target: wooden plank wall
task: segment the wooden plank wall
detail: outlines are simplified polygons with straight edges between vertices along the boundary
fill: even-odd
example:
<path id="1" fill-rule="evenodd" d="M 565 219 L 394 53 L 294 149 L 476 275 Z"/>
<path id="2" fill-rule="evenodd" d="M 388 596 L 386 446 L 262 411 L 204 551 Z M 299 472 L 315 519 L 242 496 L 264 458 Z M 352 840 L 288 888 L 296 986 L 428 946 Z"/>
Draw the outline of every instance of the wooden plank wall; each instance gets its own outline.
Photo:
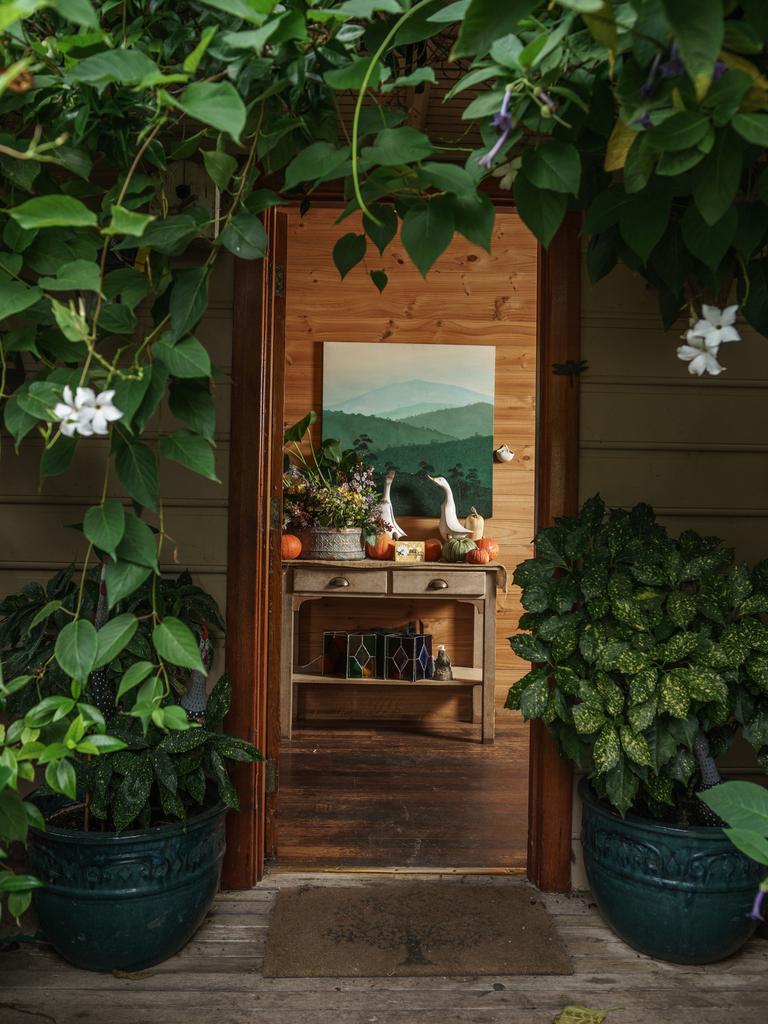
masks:
<path id="1" fill-rule="evenodd" d="M 592 288 L 584 275 L 582 314 L 582 357 L 589 362 L 581 381 L 580 472 L 581 501 L 599 491 L 610 505 L 629 506 L 642 500 L 653 505 L 665 526 L 675 535 L 688 528 L 721 537 L 736 550 L 737 557 L 753 563 L 768 554 L 768 343 L 742 324 L 738 325 L 744 341 L 721 346 L 720 362 L 728 369 L 716 378 L 689 375 L 686 364 L 676 358 L 676 349 L 686 325 L 682 321 L 667 333 L 662 329 L 656 299 L 639 277 L 621 268 Z M 732 770 L 749 769 L 755 763 L 746 745 L 735 745 L 725 764 Z M 574 885 L 583 887 L 577 840 Z M 573 836 L 578 836 L 578 803 L 576 799 Z"/>
<path id="2" fill-rule="evenodd" d="M 302 219 L 295 209 L 289 213 L 286 349 L 286 419 L 294 423 L 310 409 L 322 409 L 322 342 L 455 343 L 496 346 L 495 443 L 507 442 L 517 455 L 511 463 L 494 465 L 494 517 L 488 521 L 486 532 L 501 543 L 501 561 L 510 568 L 529 555 L 533 529 L 536 342 L 536 244 L 515 214 L 499 211 L 492 255 L 459 238 L 423 280 L 395 240 L 381 259 L 375 250 L 341 282 L 330 258 L 334 242 L 339 236 L 338 209 L 316 208 Z M 527 667 L 512 654 L 508 642 L 521 613 L 514 593 L 499 598 L 497 641 L 497 700 L 501 703 L 509 687 Z M 469 647 L 471 618 L 447 606 L 443 612 L 435 607 L 425 625 L 460 658 Z M 309 604 L 306 624 L 313 641 L 310 654 L 317 654 L 317 641 L 324 628 L 343 628 L 346 623 Z M 412 539 L 436 535 L 436 520 L 397 517 Z M 388 287 L 380 296 L 367 272 L 382 268 L 390 275 Z M 363 626 L 366 620 L 358 605 L 349 610 L 349 622 Z M 419 613 L 405 601 L 403 608 L 404 620 Z M 346 231 L 361 230 L 351 217 L 344 225 Z"/>
<path id="3" fill-rule="evenodd" d="M 66 527 L 81 522 L 85 508 L 99 500 L 107 439 L 82 438 L 72 465 L 66 474 L 47 480 L 42 489 L 38 490 L 38 466 L 42 444 L 31 436 L 24 441 L 19 457 L 13 453 L 11 439 L 3 432 L 0 462 L 0 595 L 12 593 L 31 580 L 45 581 L 57 570 L 81 559 L 85 551 L 80 532 Z M 227 486 L 230 387 L 229 382 L 232 326 L 232 259 L 223 255 L 213 275 L 210 307 L 197 332 L 220 372 L 214 384 L 217 413 L 217 471 L 222 483 L 208 481 L 175 463 L 161 460 L 161 487 L 166 509 L 166 528 L 174 542 L 164 546 L 163 569 L 171 572 L 189 568 L 198 584 L 213 594 L 224 611 L 226 586 Z M 145 436 L 151 441 L 160 427 L 168 430 L 180 426 L 165 407 Z M 212 679 L 223 667 L 220 642 Z M 110 493 L 123 496 L 113 472 Z"/>

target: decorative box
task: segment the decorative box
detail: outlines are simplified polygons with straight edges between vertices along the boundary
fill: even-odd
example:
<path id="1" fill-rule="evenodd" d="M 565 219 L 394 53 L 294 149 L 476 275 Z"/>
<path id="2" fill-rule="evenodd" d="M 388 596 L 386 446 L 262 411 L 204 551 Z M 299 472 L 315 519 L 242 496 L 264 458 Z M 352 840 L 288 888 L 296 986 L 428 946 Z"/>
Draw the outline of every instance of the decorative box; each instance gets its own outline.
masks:
<path id="1" fill-rule="evenodd" d="M 417 681 L 433 677 L 432 638 L 430 634 L 403 632 L 388 635 L 384 638 L 385 652 L 385 678 L 393 680 Z"/>
<path id="2" fill-rule="evenodd" d="M 395 562 L 425 562 L 425 541 L 419 541 L 399 540 L 395 542 L 394 555 Z"/>
<path id="3" fill-rule="evenodd" d="M 364 632 L 325 631 L 323 637 L 323 675 L 351 679 L 384 678 L 384 645 L 385 633 L 378 629 Z"/>

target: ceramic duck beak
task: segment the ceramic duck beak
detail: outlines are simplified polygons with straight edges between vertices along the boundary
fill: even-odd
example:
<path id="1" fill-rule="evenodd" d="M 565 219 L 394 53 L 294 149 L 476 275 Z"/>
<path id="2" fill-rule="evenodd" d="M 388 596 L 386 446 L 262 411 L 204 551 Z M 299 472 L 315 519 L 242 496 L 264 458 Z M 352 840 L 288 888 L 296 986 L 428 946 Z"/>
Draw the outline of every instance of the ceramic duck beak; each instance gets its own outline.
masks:
<path id="1" fill-rule="evenodd" d="M 435 482 L 435 478 L 427 474 L 427 479 L 431 480 L 429 481 Z"/>

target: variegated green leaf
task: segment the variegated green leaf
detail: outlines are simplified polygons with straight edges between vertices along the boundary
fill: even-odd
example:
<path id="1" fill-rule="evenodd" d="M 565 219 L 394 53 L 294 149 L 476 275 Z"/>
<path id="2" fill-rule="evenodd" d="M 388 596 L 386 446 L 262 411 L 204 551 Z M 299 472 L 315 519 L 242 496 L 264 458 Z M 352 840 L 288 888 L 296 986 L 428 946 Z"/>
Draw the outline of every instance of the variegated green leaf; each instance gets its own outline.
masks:
<path id="1" fill-rule="evenodd" d="M 673 670 L 663 675 L 659 692 L 659 702 L 660 708 L 676 718 L 683 718 L 687 716 L 690 703 L 690 696 L 684 672 Z"/>
<path id="2" fill-rule="evenodd" d="M 711 669 L 695 666 L 687 670 L 687 679 L 690 697 L 701 700 L 724 703 L 727 699 L 728 691 L 725 684 L 717 673 Z"/>
<path id="3" fill-rule="evenodd" d="M 645 731 L 651 725 L 655 718 L 657 710 L 657 704 L 655 699 L 650 699 L 644 703 L 632 706 L 628 712 L 628 717 L 630 725 L 635 732 Z"/>
<path id="4" fill-rule="evenodd" d="M 595 678 L 595 682 L 596 688 L 602 700 L 608 714 L 613 717 L 617 716 L 624 710 L 624 693 L 619 685 L 610 678 L 606 673 L 598 672 Z"/>
<path id="5" fill-rule="evenodd" d="M 619 736 L 615 726 L 607 722 L 601 729 L 595 742 L 593 750 L 593 759 L 595 770 L 598 774 L 605 774 L 617 765 L 620 755 L 620 747 Z"/>
<path id="6" fill-rule="evenodd" d="M 622 726 L 620 732 L 621 746 L 630 759 L 637 764 L 651 766 L 652 760 L 650 751 L 647 740 L 642 734 L 635 732 L 630 728 L 626 726 Z"/>
<path id="7" fill-rule="evenodd" d="M 651 800 L 661 804 L 674 805 L 673 794 L 673 782 L 671 778 L 665 775 L 658 776 L 651 774 L 643 784 L 644 790 L 647 795 Z"/>
<path id="8" fill-rule="evenodd" d="M 547 707 L 549 691 L 546 679 L 538 679 L 523 690 L 520 696 L 519 706 L 525 720 L 542 717 Z"/>
<path id="9" fill-rule="evenodd" d="M 699 639 L 697 633 L 682 632 L 674 635 L 668 642 L 660 646 L 659 655 L 662 660 L 669 662 L 676 662 L 682 660 L 694 651 L 698 645 Z"/>
<path id="10" fill-rule="evenodd" d="M 630 703 L 634 705 L 645 703 L 654 696 L 658 679 L 658 673 L 656 669 L 652 667 L 648 667 L 643 669 L 629 680 L 629 687 Z"/>
<path id="11" fill-rule="evenodd" d="M 690 779 L 696 768 L 696 762 L 694 756 L 687 750 L 682 750 L 678 751 L 669 763 L 666 769 L 667 773 L 676 781 L 683 785 L 687 786 Z"/>
<path id="12" fill-rule="evenodd" d="M 602 726 L 605 721 L 605 716 L 600 704 L 585 702 L 575 706 L 572 710 L 575 727 L 580 734 L 589 734 L 595 732 Z"/>
<path id="13" fill-rule="evenodd" d="M 666 607 L 666 611 L 673 625 L 685 629 L 693 618 L 696 612 L 696 602 L 692 595 L 679 591 L 675 591 L 667 597 Z"/>
<path id="14" fill-rule="evenodd" d="M 750 658 L 746 666 L 747 672 L 750 678 L 760 690 L 768 693 L 768 656 L 760 654 Z"/>
<path id="15" fill-rule="evenodd" d="M 606 789 L 607 795 L 611 802 L 623 816 L 627 812 L 636 796 L 639 786 L 639 779 L 631 770 L 626 758 L 621 758 L 617 764 L 606 776 Z"/>

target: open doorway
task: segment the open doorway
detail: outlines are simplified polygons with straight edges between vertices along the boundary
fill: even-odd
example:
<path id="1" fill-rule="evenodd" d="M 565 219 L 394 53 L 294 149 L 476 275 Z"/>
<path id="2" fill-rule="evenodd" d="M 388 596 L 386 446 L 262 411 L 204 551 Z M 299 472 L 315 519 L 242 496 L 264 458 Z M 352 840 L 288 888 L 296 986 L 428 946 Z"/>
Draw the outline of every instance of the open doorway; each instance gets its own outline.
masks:
<path id="1" fill-rule="evenodd" d="M 376 342 L 422 343 L 429 332 L 434 341 L 479 344 L 495 331 L 500 342 L 523 326 L 526 354 L 505 348 L 497 362 L 497 416 L 514 412 L 514 386 L 521 376 L 537 412 L 527 478 L 535 493 L 535 528 L 529 517 L 509 526 L 506 543 L 493 518 L 489 526 L 502 542 L 501 558 L 508 567 L 526 554 L 533 531 L 576 509 L 578 476 L 579 246 L 577 218 L 568 218 L 547 251 L 537 251 L 503 202 L 497 207 L 502 233 L 495 246 L 509 244 L 508 288 L 499 289 L 480 250 L 448 251 L 438 297 L 416 276 L 396 318 L 373 289 L 341 287 L 326 258 L 338 234 L 337 210 L 315 204 L 311 214 L 326 236 L 314 253 L 303 239 L 311 220 L 292 219 L 292 246 L 297 252 L 289 287 L 314 298 L 298 320 L 305 338 L 286 352 L 286 269 L 288 265 L 288 215 L 270 209 L 264 216 L 270 245 L 265 260 L 235 262 L 227 584 L 227 667 L 234 691 L 229 726 L 258 745 L 266 757 L 261 764 L 242 766 L 237 781 L 242 811 L 229 819 L 224 881 L 227 888 L 248 888 L 261 880 L 265 861 L 298 850 L 293 866 L 311 866 L 310 831 L 290 833 L 295 825 L 307 826 L 314 811 L 306 798 L 316 801 L 315 834 L 331 835 L 331 809 L 341 807 L 340 790 L 333 791 L 328 766 L 339 763 L 339 749 L 325 748 L 325 764 L 312 760 L 316 745 L 284 750 L 297 759 L 280 763 L 280 665 L 286 645 L 281 630 L 280 510 L 283 424 L 321 403 L 319 362 L 314 351 L 328 325 L 316 317 L 317 309 L 345 310 L 342 338 L 359 342 L 378 307 Z M 401 758 L 399 779 L 420 786 L 430 770 L 438 775 L 442 802 L 428 794 L 421 802 L 451 837 L 482 832 L 466 807 L 489 823 L 504 852 L 464 850 L 462 862 L 448 843 L 427 844 L 443 871 L 454 860 L 478 868 L 498 855 L 510 868 L 526 866 L 529 880 L 547 891 L 565 891 L 570 887 L 572 774 L 541 724 L 518 728 L 505 769 L 476 742 L 476 727 L 443 721 L 410 722 L 403 739 L 434 733 L 435 757 L 428 766 Z M 496 693 L 500 734 L 515 720 L 498 707 L 516 671 L 506 642 L 518 619 L 509 597 L 501 600 L 495 648 L 500 664 Z M 393 770 L 397 721 L 373 722 L 382 754 L 378 764 Z M 353 776 L 356 769 L 343 735 L 361 734 L 353 722 L 335 719 L 331 729 Z M 516 489 L 513 472 L 500 478 L 497 509 L 513 509 Z M 395 254 L 391 289 L 384 293 L 390 306 L 409 270 L 405 260 Z M 283 378 L 293 375 L 307 386 L 305 395 L 287 393 Z M 334 867 L 352 863 L 349 843 L 331 855 Z M 505 439 L 526 466 L 522 427 L 518 436 Z M 528 739 L 527 830 L 519 816 L 525 812 L 525 735 Z M 349 803 L 347 821 L 362 821 L 356 844 L 367 827 Z M 523 303 L 518 283 L 523 276 L 534 288 Z M 494 783 L 504 770 L 512 781 L 504 794 Z M 470 314 L 469 280 L 482 312 Z M 385 793 L 391 779 L 379 774 L 375 794 Z M 518 307 L 505 324 L 503 308 L 514 300 Z M 398 824 L 385 821 L 382 834 L 393 834 Z M 362 731 L 371 736 L 371 718 L 362 720 Z M 355 794 L 339 774 L 342 791 Z M 498 417 L 494 437 L 502 440 Z M 467 755 L 463 767 L 454 751 Z"/>
<path id="2" fill-rule="evenodd" d="M 501 580 L 496 602 L 495 742 L 484 744 L 466 709 L 467 696 L 421 687 L 389 689 L 340 680 L 336 686 L 301 686 L 292 737 L 280 744 L 276 863 L 283 868 L 441 868 L 525 871 L 528 830 L 528 730 L 518 715 L 502 710 L 507 689 L 528 668 L 513 655 L 508 643 L 521 610 Z M 486 533 L 500 544 L 499 560 L 510 569 L 529 554 L 534 528 L 538 274 L 536 244 L 513 211 L 499 210 L 491 254 L 458 238 L 424 280 L 394 242 L 383 256 L 340 280 L 328 256 L 339 236 L 338 207 L 314 209 L 303 219 L 296 209 L 288 210 L 285 329 L 285 420 L 290 423 L 323 406 L 323 342 L 405 345 L 472 345 L 495 348 L 494 445 L 508 444 L 515 458 L 493 464 L 493 515 L 486 520 Z M 362 600 L 351 598 L 306 602 L 298 615 L 296 662 L 317 665 L 325 631 L 388 628 L 416 620 L 436 644 L 444 644 L 456 664 L 472 664 L 474 608 L 458 601 Z M 400 524 L 412 539 L 428 539 L 438 532 L 435 519 L 405 516 Z M 371 282 L 370 270 L 385 270 L 390 281 L 381 296 Z M 427 404 L 439 405 L 439 392 L 423 395 Z"/>

